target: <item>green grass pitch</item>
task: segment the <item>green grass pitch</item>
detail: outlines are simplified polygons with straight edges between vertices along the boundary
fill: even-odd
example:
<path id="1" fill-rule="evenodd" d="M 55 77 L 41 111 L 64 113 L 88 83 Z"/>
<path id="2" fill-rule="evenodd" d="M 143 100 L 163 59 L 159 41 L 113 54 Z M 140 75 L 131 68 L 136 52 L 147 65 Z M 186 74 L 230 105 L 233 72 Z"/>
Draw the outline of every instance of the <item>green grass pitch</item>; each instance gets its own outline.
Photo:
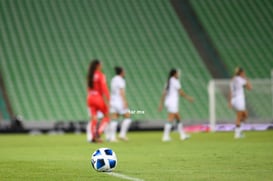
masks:
<path id="1" fill-rule="evenodd" d="M 234 140 L 232 132 L 224 133 L 200 133 L 192 134 L 191 139 L 184 141 L 179 141 L 177 132 L 172 134 L 173 141 L 165 143 L 161 142 L 162 132 L 129 132 L 130 142 L 92 144 L 86 143 L 84 134 L 78 135 L 71 134 L 59 135 L 40 135 L 36 136 L 24 135 L 0 135 L 0 180 L 54 180 L 58 181 L 63 180 L 67 181 L 71 180 L 114 181 L 123 179 L 104 173 L 96 172 L 92 167 L 90 163 L 90 158 L 93 151 L 100 147 L 107 147 L 111 148 L 116 152 L 118 159 L 118 165 L 114 172 L 131 177 L 149 181 L 159 181 L 188 180 L 192 181 L 197 180 L 205 181 L 218 180 L 224 181 L 228 180 L 232 181 L 236 180 L 240 181 L 273 180 L 273 131 L 266 131 L 262 132 L 246 132 L 246 138 L 239 140 Z"/>

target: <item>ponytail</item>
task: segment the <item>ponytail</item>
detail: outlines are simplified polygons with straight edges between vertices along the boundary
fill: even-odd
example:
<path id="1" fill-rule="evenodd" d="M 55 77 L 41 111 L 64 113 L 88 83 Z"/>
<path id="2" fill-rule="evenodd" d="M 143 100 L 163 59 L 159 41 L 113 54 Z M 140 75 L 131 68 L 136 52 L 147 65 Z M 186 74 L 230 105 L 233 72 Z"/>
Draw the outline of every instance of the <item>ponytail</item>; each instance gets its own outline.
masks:
<path id="1" fill-rule="evenodd" d="M 168 92 L 169 88 L 170 84 L 169 86 L 170 82 L 169 84 L 170 81 L 170 78 L 174 76 L 177 72 L 177 70 L 175 69 L 171 69 L 169 73 L 169 76 L 168 76 L 166 89 Z"/>
<path id="2" fill-rule="evenodd" d="M 93 88 L 93 82 L 94 74 L 97 68 L 97 67 L 100 63 L 100 61 L 96 59 L 92 61 L 91 62 L 89 66 L 87 78 L 87 84 L 88 88 Z"/>

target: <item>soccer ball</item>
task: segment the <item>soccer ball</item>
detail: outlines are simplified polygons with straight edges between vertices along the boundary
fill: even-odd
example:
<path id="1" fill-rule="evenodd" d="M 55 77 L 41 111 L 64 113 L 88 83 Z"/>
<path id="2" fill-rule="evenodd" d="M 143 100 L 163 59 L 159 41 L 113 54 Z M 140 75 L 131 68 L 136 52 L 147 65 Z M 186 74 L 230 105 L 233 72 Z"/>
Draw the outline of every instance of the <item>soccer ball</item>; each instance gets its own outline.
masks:
<path id="1" fill-rule="evenodd" d="M 92 166 L 96 171 L 103 172 L 109 172 L 113 170 L 114 170 L 117 165 L 117 158 L 115 153 L 112 149 L 108 148 L 99 148 L 92 154 L 91 161 Z"/>

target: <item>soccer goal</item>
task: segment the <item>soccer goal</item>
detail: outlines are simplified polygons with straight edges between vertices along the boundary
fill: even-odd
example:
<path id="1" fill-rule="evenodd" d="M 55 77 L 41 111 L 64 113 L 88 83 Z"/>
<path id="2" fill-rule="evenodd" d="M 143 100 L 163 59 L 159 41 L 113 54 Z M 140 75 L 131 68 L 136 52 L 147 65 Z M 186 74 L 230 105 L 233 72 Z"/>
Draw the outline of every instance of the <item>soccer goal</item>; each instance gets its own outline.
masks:
<path id="1" fill-rule="evenodd" d="M 272 123 L 273 117 L 273 70 L 272 73 L 272 79 L 254 79 L 250 80 L 253 87 L 251 91 L 245 90 L 246 100 L 246 105 L 249 115 L 247 122 L 250 123 Z M 235 122 L 235 114 L 233 110 L 228 107 L 228 99 L 230 87 L 229 88 L 230 83 L 230 79 L 214 79 L 209 82 L 208 86 L 209 102 L 209 114 L 210 130 L 215 131 L 216 124 L 220 124 L 233 123 Z"/>

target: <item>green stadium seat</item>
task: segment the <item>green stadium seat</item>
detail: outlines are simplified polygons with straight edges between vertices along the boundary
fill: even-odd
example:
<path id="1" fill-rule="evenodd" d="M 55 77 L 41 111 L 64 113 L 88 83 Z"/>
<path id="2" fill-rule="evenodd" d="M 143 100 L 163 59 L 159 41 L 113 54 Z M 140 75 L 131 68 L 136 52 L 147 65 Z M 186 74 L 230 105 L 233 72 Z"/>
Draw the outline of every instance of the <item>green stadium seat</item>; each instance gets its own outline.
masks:
<path id="1" fill-rule="evenodd" d="M 183 88 L 196 99 L 195 104 L 189 104 L 183 99 L 180 106 L 183 119 L 194 122 L 208 118 L 207 97 L 207 83 L 212 78 L 195 49 L 174 11 L 169 1 L 161 0 L 154 1 L 140 0 L 136 1 L 120 0 L 106 0 L 100 1 L 84 0 L 80 1 L 70 0 L 50 0 L 46 1 L 26 0 L 0 0 L 1 52 L 0 56 L 1 62 L 1 70 L 5 76 L 6 85 L 13 109 L 27 121 L 56 121 L 61 120 L 68 121 L 87 120 L 86 101 L 86 87 L 85 83 L 87 68 L 91 59 L 96 58 L 103 60 L 105 74 L 109 82 L 114 73 L 113 66 L 122 65 L 126 69 L 127 92 L 130 108 L 134 110 L 144 110 L 145 114 L 133 115 L 133 119 L 144 120 L 166 120 L 166 112 L 158 113 L 157 108 L 163 87 L 166 81 L 169 70 L 173 68 L 181 68 L 181 80 Z"/>

